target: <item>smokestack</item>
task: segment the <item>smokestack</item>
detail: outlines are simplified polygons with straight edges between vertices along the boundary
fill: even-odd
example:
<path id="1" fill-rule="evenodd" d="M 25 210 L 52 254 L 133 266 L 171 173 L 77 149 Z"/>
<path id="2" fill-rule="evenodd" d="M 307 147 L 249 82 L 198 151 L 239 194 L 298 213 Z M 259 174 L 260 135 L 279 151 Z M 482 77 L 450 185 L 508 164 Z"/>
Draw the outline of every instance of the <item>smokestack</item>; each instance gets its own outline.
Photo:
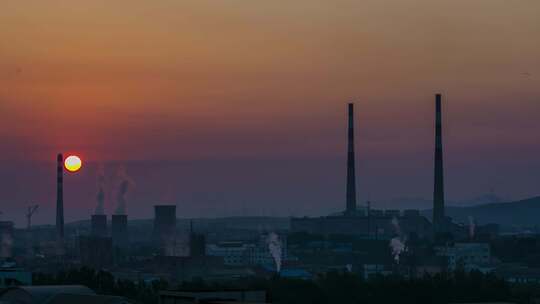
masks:
<path id="1" fill-rule="evenodd" d="M 123 215 L 113 214 L 111 222 L 111 234 L 114 247 L 120 248 L 124 248 L 128 247 L 129 243 L 129 238 L 127 225 L 128 221 L 127 215 Z"/>
<path id="2" fill-rule="evenodd" d="M 63 199 L 63 156 L 60 152 L 57 157 L 57 201 L 56 224 L 57 236 L 60 240 L 64 238 L 64 222 Z"/>
<path id="3" fill-rule="evenodd" d="M 443 155 L 442 132 L 442 113 L 441 94 L 436 94 L 435 97 L 436 114 L 435 131 L 435 136 L 434 181 L 433 211 L 433 224 L 436 232 L 441 232 L 444 224 L 444 186 Z"/>
<path id="4" fill-rule="evenodd" d="M 106 237 L 107 235 L 107 216 L 103 214 L 96 214 L 91 216 L 91 232 L 92 236 L 102 237 Z"/>
<path id="5" fill-rule="evenodd" d="M 356 190 L 355 167 L 355 162 L 354 139 L 354 104 L 349 102 L 348 107 L 348 142 L 347 165 L 347 178 L 346 201 L 346 214 L 351 215 L 356 214 Z"/>

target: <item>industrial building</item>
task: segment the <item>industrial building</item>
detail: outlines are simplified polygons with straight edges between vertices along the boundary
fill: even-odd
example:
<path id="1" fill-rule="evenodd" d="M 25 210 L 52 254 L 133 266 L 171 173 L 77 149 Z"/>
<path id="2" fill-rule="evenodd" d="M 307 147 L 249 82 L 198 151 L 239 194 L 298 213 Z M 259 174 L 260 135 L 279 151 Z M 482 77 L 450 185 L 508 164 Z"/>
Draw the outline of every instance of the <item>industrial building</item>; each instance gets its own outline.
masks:
<path id="1" fill-rule="evenodd" d="M 127 304 L 131 303 L 130 301 L 122 297 L 99 295 L 87 287 L 80 285 L 55 285 L 53 286 L 21 286 L 8 288 L 0 291 L 0 303 L 27 304 L 48 304 L 52 303 L 56 304 L 87 303 Z"/>
<path id="2" fill-rule="evenodd" d="M 19 268 L 0 268 L 0 288 L 6 288 L 11 286 L 26 285 L 32 285 L 32 273 Z"/>
<path id="3" fill-rule="evenodd" d="M 234 290 L 231 289 L 227 290 L 189 290 L 177 291 L 173 290 L 167 291 L 161 291 L 159 294 L 159 303 L 162 304 L 187 303 L 209 303 L 207 304 L 218 303 L 266 303 L 267 299 L 266 292 L 263 290 Z"/>
<path id="4" fill-rule="evenodd" d="M 454 271 L 460 267 L 467 271 L 476 270 L 485 272 L 489 272 L 493 268 L 490 264 L 491 260 L 491 251 L 488 243 L 456 243 L 450 246 L 435 247 L 436 255 L 447 258 L 447 265 L 449 270 Z"/>
<path id="5" fill-rule="evenodd" d="M 338 234 L 343 234 L 368 237 L 373 238 L 388 239 L 394 237 L 398 232 L 396 227 L 393 221 L 398 221 L 400 233 L 407 235 L 414 234 L 420 238 L 432 236 L 432 226 L 428 219 L 420 215 L 412 216 L 403 215 L 397 216 L 375 215 L 371 214 L 366 216 L 331 216 L 312 218 L 305 217 L 303 218 L 295 218 L 291 219 L 291 232 L 307 232 L 313 234 L 327 235 Z"/>
<path id="6" fill-rule="evenodd" d="M 228 266 L 263 266 L 267 268 L 274 269 L 275 267 L 275 261 L 269 249 L 268 242 L 268 235 L 262 234 L 259 239 L 251 242 L 237 241 L 225 241 L 206 245 L 206 254 L 209 256 L 219 257 L 223 258 L 224 264 Z M 285 261 L 288 257 L 286 237 L 280 237 L 280 249 L 281 261 Z"/>

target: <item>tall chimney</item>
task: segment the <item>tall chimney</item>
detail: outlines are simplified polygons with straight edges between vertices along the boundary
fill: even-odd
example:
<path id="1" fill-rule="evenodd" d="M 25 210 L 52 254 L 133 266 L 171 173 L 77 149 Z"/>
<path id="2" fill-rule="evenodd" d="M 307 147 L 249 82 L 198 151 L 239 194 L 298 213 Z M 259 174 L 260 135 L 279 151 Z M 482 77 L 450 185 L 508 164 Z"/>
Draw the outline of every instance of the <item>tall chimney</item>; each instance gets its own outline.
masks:
<path id="1" fill-rule="evenodd" d="M 56 225 L 57 235 L 58 239 L 64 239 L 64 222 L 63 199 L 63 156 L 60 152 L 57 157 L 57 196 Z"/>
<path id="2" fill-rule="evenodd" d="M 433 211 L 433 223 L 435 232 L 440 232 L 443 230 L 444 220 L 444 181 L 443 156 L 442 133 L 442 113 L 441 94 L 436 94 L 435 97 L 436 114 L 435 131 L 435 136 L 434 181 Z"/>
<path id="3" fill-rule="evenodd" d="M 349 102 L 348 107 L 348 143 L 347 166 L 347 179 L 346 202 L 346 214 L 351 215 L 356 214 L 356 190 L 355 167 L 354 137 L 354 104 Z"/>

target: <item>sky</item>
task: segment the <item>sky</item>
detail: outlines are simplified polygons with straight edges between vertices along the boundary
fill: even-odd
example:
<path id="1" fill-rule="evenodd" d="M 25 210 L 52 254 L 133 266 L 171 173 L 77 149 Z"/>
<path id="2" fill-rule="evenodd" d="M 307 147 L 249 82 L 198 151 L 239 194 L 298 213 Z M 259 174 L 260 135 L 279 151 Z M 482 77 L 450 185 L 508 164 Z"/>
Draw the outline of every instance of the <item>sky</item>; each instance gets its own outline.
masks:
<path id="1" fill-rule="evenodd" d="M 317 215 L 342 210 L 345 198 L 346 102 L 356 103 L 357 178 L 360 202 L 369 199 L 381 207 L 408 208 L 395 202 L 399 197 L 430 198 L 432 194 L 434 93 L 444 94 L 444 128 L 446 193 L 449 200 L 465 200 L 491 191 L 508 200 L 538 195 L 540 135 L 540 2 L 536 0 L 339 0 L 255 1 L 239 0 L 133 1 L 4 0 L 0 12 L 0 150 L 0 210 L 3 218 L 24 224 L 24 206 L 34 203 L 41 204 L 36 223 L 50 223 L 54 218 L 54 162 L 57 152 L 80 154 L 85 164 L 80 172 L 66 177 L 66 220 L 87 219 L 95 207 L 97 167 L 105 166 L 108 191 L 106 211 L 113 212 L 118 171 L 125 170 L 133 181 L 127 210 L 133 218 L 152 217 L 152 205 L 159 203 L 178 204 L 178 216 L 265 215 Z"/>

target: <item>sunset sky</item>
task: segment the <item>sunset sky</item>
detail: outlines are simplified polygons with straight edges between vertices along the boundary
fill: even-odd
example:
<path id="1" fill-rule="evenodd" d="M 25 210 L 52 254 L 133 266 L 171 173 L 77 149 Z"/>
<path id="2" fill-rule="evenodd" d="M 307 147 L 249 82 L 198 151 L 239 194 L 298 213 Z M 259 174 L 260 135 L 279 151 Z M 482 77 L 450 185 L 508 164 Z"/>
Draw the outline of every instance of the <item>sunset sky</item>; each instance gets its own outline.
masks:
<path id="1" fill-rule="evenodd" d="M 177 203 L 180 217 L 258 214 L 279 215 L 317 215 L 344 209 L 345 194 L 346 102 L 356 102 L 357 134 L 357 176 L 360 202 L 370 198 L 381 207 L 408 208 L 389 203 L 398 197 L 432 197 L 434 92 L 444 93 L 444 137 L 447 199 L 459 201 L 493 191 L 507 200 L 540 195 L 540 0 L 333 0 L 259 1 L 235 0 L 143 1 L 3 0 L 0 12 L 0 183 L 0 209 L 4 218 L 24 223 L 24 206 L 30 202 L 42 204 L 36 223 L 52 223 L 54 211 L 54 162 L 57 152 L 77 152 L 87 164 L 80 172 L 66 177 L 66 220 L 88 218 L 95 205 L 97 163 L 105 165 L 109 190 L 107 213 L 114 211 L 115 174 L 123 167 L 134 181 L 128 211 L 133 218 L 149 218 L 155 203 Z"/>

